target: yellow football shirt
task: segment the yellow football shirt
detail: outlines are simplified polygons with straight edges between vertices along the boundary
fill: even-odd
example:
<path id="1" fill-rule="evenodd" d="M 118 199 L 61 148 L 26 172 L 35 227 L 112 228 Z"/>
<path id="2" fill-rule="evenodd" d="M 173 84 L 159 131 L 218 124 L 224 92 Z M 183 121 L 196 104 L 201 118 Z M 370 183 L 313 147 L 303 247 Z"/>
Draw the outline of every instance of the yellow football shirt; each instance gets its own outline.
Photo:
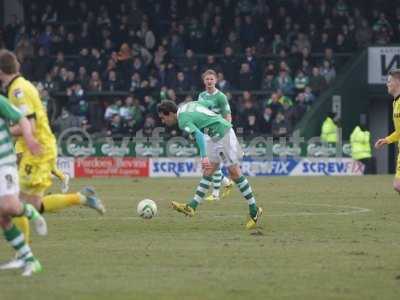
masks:
<path id="1" fill-rule="evenodd" d="M 34 135 L 42 146 L 42 153 L 41 157 L 47 157 L 56 155 L 57 151 L 56 144 L 56 140 L 50 128 L 46 111 L 43 105 L 38 91 L 33 84 L 21 76 L 16 76 L 10 83 L 7 88 L 8 98 L 10 99 L 11 103 L 18 107 L 22 114 L 28 118 L 34 118 L 36 127 Z M 23 138 L 24 137 L 18 137 L 16 143 L 16 149 L 17 153 L 29 153 L 28 149 Z"/>
<path id="2" fill-rule="evenodd" d="M 386 139 L 389 143 L 392 143 L 400 141 L 400 95 L 396 97 L 393 102 L 393 114 L 394 132 L 387 136 Z"/>

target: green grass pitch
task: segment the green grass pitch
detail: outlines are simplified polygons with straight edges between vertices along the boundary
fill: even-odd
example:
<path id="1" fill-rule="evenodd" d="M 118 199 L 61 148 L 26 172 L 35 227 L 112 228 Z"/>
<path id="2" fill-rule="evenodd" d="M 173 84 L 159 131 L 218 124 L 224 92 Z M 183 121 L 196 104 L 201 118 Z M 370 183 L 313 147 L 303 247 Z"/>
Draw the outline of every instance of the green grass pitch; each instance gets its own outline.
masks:
<path id="1" fill-rule="evenodd" d="M 33 250 L 44 266 L 44 272 L 31 278 L 22 278 L 19 271 L 0 271 L 0 299 L 38 299 L 42 300 L 83 299 L 294 299 L 400 299 L 400 197 L 392 189 L 390 176 L 368 176 L 364 177 L 268 178 L 249 178 L 258 201 L 265 211 L 262 223 L 257 231 L 249 232 L 244 229 L 248 207 L 236 189 L 228 199 L 215 203 L 205 202 L 199 208 L 195 217 L 187 218 L 168 208 L 170 200 L 184 201 L 191 198 L 198 179 L 110 179 L 74 180 L 72 189 L 76 190 L 87 184 L 95 187 L 107 206 L 108 212 L 103 218 L 91 210 L 83 208 L 68 209 L 56 214 L 48 214 L 49 236 L 44 238 L 33 236 Z M 150 198 L 158 203 L 159 215 L 151 220 L 139 219 L 136 214 L 136 205 L 142 198 Z M 0 260 L 5 261 L 14 254 L 2 240 L 0 244 Z"/>

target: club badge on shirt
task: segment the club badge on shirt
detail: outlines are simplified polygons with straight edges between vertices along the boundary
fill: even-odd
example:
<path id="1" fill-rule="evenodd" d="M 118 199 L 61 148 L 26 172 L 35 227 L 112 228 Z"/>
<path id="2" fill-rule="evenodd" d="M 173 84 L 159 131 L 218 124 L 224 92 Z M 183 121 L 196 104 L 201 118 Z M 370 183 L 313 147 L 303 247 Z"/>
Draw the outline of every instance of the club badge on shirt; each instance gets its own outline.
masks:
<path id="1" fill-rule="evenodd" d="M 19 88 L 17 88 L 16 90 L 15 88 L 14 95 L 16 99 L 21 99 L 24 95 L 23 91 Z"/>

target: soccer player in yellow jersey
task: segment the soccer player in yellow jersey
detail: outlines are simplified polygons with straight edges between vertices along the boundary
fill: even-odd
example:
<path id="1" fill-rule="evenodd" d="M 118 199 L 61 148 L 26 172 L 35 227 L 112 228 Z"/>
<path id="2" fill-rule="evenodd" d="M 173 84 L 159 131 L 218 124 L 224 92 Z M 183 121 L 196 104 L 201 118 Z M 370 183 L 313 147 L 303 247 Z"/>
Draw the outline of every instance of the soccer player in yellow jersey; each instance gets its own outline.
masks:
<path id="1" fill-rule="evenodd" d="M 375 143 L 375 147 L 378 149 L 385 145 L 400 141 L 400 69 L 395 69 L 389 72 L 387 82 L 387 87 L 388 93 L 394 97 L 393 106 L 393 119 L 395 131 L 386 137 L 380 139 Z M 400 153 L 397 159 L 396 173 L 393 183 L 393 186 L 396 191 L 400 193 Z"/>
<path id="2" fill-rule="evenodd" d="M 0 80 L 7 92 L 8 97 L 14 106 L 18 107 L 22 114 L 29 119 L 33 129 L 34 135 L 42 147 L 42 153 L 38 156 L 31 155 L 27 148 L 25 141 L 21 137 L 21 128 L 16 125 L 11 128 L 12 135 L 17 136 L 16 148 L 21 152 L 18 168 L 18 172 L 20 177 L 20 198 L 24 201 L 33 204 L 38 211 L 42 213 L 47 212 L 54 212 L 72 206 L 83 205 L 94 209 L 103 214 L 105 209 L 101 201 L 97 198 L 93 189 L 86 187 L 80 193 L 62 194 L 55 194 L 44 196 L 45 191 L 52 185 L 52 173 L 57 157 L 57 149 L 56 140 L 50 128 L 46 112 L 41 101 L 38 91 L 31 83 L 20 75 L 19 71 L 20 65 L 15 56 L 12 52 L 5 50 L 0 50 Z M 22 230 L 27 240 L 29 240 L 29 224 L 26 218 L 18 218 L 13 221 Z"/>

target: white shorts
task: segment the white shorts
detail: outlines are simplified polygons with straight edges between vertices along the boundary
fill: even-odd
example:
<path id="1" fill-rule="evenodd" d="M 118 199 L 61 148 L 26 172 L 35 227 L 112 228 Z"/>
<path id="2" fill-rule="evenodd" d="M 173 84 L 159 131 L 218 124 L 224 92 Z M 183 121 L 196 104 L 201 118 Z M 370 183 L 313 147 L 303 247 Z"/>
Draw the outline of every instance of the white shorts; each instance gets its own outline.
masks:
<path id="1" fill-rule="evenodd" d="M 0 168 L 0 197 L 8 195 L 19 195 L 19 182 L 17 166 L 3 166 L 1 167 Z"/>
<path id="2" fill-rule="evenodd" d="M 217 141 L 213 141 L 213 139 L 209 137 L 206 138 L 206 146 L 207 156 L 212 163 L 223 163 L 227 167 L 234 165 L 238 165 L 243 156 L 243 151 L 239 143 L 235 133 L 232 127 L 225 135 L 223 138 Z"/>

